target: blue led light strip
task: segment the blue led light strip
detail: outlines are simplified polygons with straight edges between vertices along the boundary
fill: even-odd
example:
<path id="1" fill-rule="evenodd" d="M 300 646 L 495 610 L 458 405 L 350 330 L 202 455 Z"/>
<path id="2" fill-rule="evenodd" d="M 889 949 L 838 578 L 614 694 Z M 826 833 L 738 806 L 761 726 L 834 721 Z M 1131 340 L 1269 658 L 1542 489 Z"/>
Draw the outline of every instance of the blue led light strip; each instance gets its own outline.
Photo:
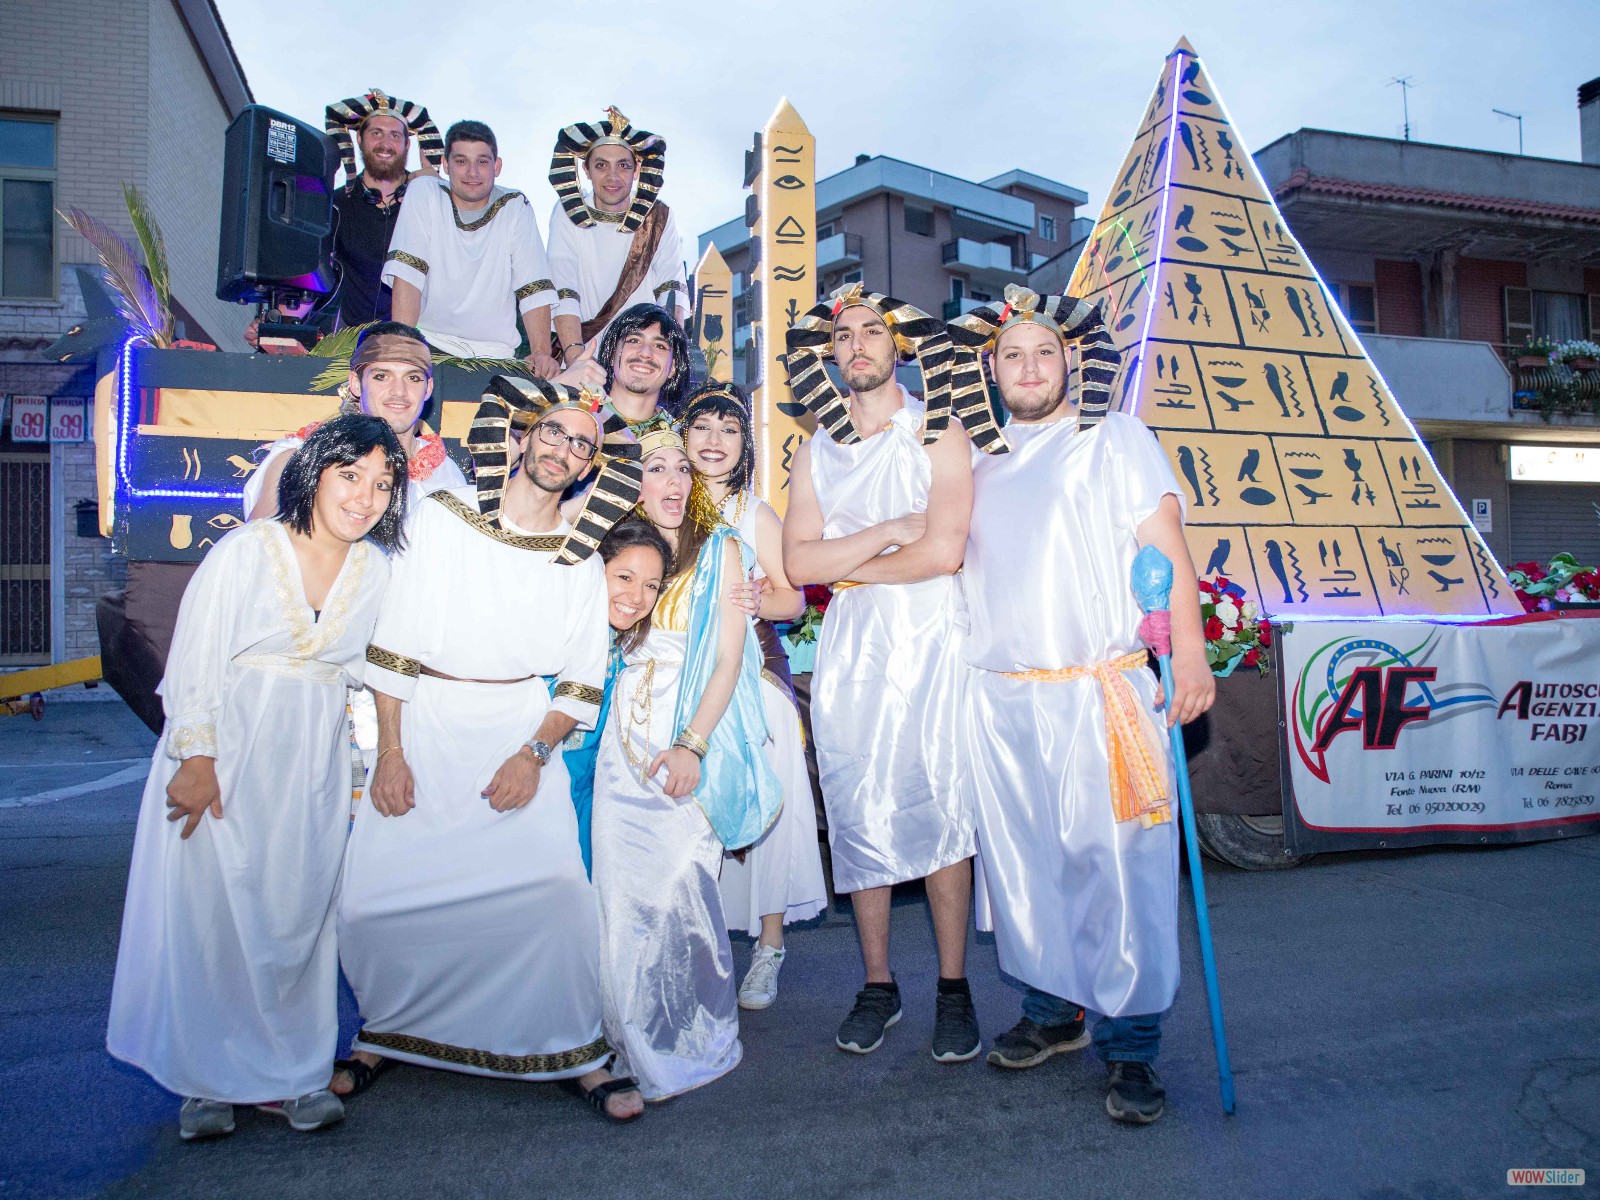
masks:
<path id="1" fill-rule="evenodd" d="M 119 494 L 133 499 L 164 498 L 195 500 L 242 501 L 243 490 L 217 490 L 165 488 L 141 488 L 134 483 L 130 469 L 130 446 L 134 429 L 138 422 L 138 390 L 133 379 L 133 363 L 139 339 L 130 337 L 120 348 L 118 358 L 118 420 L 116 434 L 116 460 Z"/>

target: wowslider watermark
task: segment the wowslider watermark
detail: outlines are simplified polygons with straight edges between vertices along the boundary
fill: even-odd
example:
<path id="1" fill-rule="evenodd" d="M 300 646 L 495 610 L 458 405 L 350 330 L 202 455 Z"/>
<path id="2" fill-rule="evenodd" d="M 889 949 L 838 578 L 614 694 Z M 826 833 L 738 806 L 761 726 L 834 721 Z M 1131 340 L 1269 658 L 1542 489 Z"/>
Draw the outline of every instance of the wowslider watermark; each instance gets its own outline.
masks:
<path id="1" fill-rule="evenodd" d="M 1507 1170 L 1506 1184 L 1514 1186 L 1585 1186 L 1585 1170 L 1574 1168 L 1512 1168 Z"/>

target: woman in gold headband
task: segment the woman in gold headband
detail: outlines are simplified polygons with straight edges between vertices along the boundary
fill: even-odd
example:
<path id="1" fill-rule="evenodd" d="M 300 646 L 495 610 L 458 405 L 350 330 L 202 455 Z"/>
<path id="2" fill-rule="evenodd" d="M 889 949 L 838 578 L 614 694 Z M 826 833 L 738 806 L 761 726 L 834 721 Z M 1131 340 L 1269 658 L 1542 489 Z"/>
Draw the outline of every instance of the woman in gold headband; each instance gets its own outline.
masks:
<path id="1" fill-rule="evenodd" d="M 635 1077 L 646 1100 L 662 1100 L 708 1083 L 735 1067 L 741 1059 L 732 957 L 717 883 L 725 851 L 749 847 L 777 818 L 782 792 L 762 750 L 769 732 L 760 694 L 760 653 L 748 620 L 732 598 L 746 568 L 740 544 L 694 477 L 678 433 L 657 428 L 639 438 L 644 474 L 639 507 L 674 549 L 670 573 L 643 644 L 627 652 L 596 763 L 592 827 L 593 875 L 601 912 L 601 977 L 605 1034 L 618 1056 L 615 1072 Z"/>
<path id="2" fill-rule="evenodd" d="M 725 860 L 720 884 L 726 918 L 731 928 L 743 929 L 758 940 L 738 995 L 742 1009 L 765 1009 L 777 1000 L 779 972 L 785 960 L 784 924 L 811 919 L 828 906 L 802 731 L 786 654 L 772 622 L 796 620 L 804 610 L 804 596 L 787 581 L 782 560 L 782 523 L 775 511 L 752 491 L 755 457 L 749 398 L 737 385 L 712 382 L 688 398 L 681 423 L 686 451 L 700 483 L 744 544 L 756 554 L 757 568 L 746 611 L 757 618 L 756 631 L 763 651 L 762 694 L 772 735 L 767 754 L 784 790 L 784 809 L 772 829 L 745 854 Z"/>

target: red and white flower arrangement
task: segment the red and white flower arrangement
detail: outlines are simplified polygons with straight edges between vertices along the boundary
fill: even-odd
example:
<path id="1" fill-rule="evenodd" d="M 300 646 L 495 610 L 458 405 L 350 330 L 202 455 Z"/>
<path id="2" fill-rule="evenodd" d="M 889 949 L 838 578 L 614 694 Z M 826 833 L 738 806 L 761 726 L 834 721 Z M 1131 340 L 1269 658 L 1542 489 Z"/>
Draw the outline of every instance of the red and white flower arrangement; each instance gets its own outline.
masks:
<path id="1" fill-rule="evenodd" d="M 1198 584 L 1208 665 L 1217 677 L 1228 677 L 1240 666 L 1254 667 L 1263 675 L 1268 673 L 1270 665 L 1267 649 L 1272 642 L 1272 628 L 1269 620 L 1260 614 L 1256 603 L 1246 600 L 1244 589 L 1221 575 L 1211 580 L 1199 579 Z"/>

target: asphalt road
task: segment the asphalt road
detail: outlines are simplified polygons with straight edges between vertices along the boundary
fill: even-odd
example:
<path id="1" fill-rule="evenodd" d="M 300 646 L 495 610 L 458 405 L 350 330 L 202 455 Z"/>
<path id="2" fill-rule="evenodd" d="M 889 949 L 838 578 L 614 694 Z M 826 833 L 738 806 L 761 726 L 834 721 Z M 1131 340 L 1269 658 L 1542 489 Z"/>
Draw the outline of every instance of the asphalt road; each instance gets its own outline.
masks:
<path id="1" fill-rule="evenodd" d="M 120 704 L 52 704 L 43 722 L 0 718 L 0 1196 L 317 1197 L 916 1197 L 963 1196 L 1447 1198 L 1522 1194 L 1505 1184 L 1508 1167 L 1586 1167 L 1596 1188 L 1600 1149 L 1600 838 L 1526 846 L 1324 856 L 1295 871 L 1253 875 L 1213 866 L 1207 876 L 1240 1100 L 1236 1116 L 1221 1114 L 1190 911 L 1185 911 L 1186 976 L 1159 1064 L 1170 1094 L 1167 1117 L 1147 1129 L 1116 1126 L 1103 1113 L 1103 1070 L 1088 1051 L 1021 1073 L 933 1063 L 928 1053 L 935 978 L 926 905 L 913 893 L 897 902 L 892 933 L 907 1015 L 877 1054 L 858 1059 L 831 1046 L 861 973 L 845 909 L 792 933 L 778 1004 L 744 1021 L 745 1062 L 722 1082 L 649 1111 L 635 1127 L 610 1128 L 556 1088 L 403 1068 L 352 1105 L 344 1125 L 318 1135 L 296 1135 L 275 1119 L 241 1110 L 238 1133 L 216 1144 L 183 1145 L 176 1135 L 176 1100 L 103 1052 L 104 1026 L 142 768 L 154 741 Z M 1000 1033 L 1016 1019 L 1018 995 L 999 978 L 988 939 L 973 937 L 970 976 L 986 1036 Z"/>

